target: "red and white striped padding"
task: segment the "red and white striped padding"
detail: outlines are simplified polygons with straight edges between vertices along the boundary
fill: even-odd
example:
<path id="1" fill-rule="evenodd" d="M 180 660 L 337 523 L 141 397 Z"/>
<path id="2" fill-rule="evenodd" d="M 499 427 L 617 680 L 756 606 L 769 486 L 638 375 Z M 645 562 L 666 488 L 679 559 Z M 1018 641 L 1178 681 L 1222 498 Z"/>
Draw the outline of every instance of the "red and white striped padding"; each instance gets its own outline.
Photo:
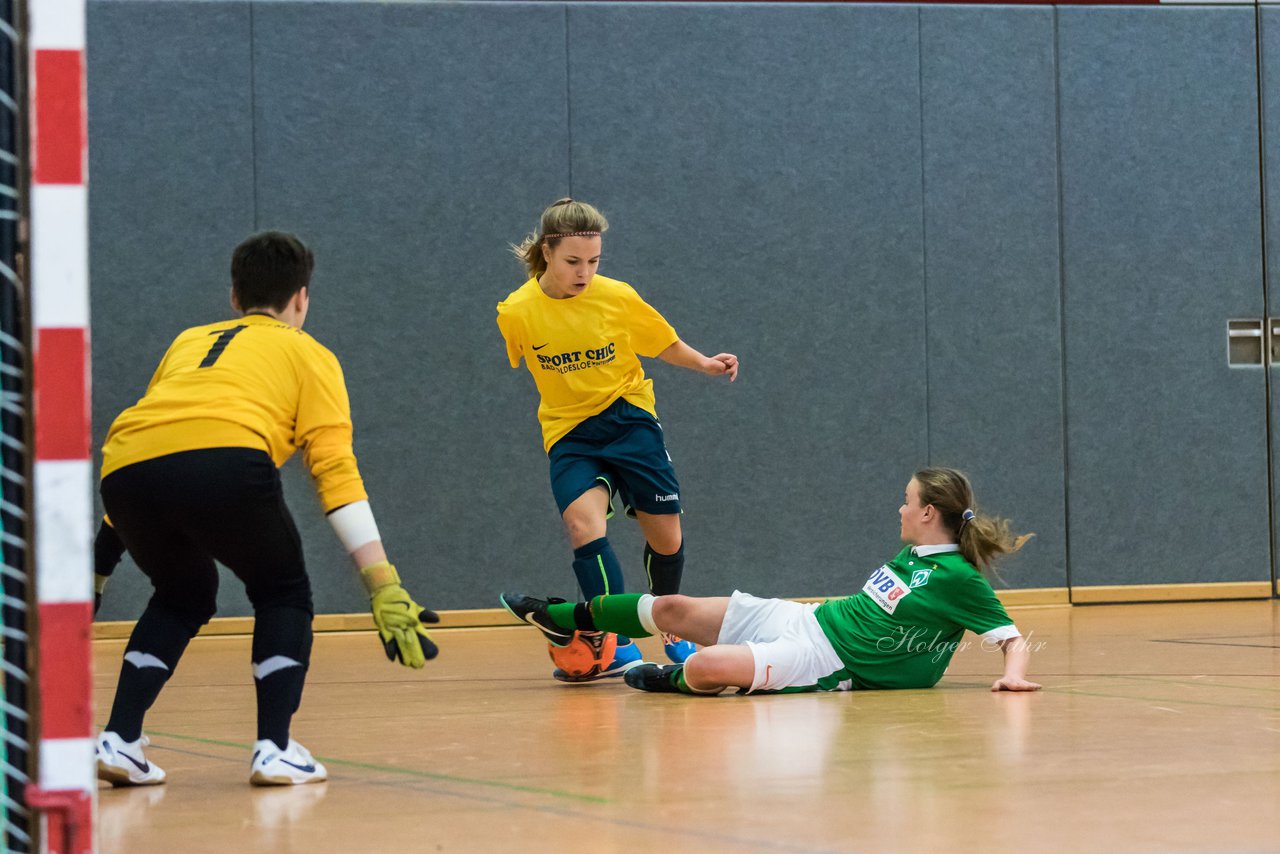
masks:
<path id="1" fill-rule="evenodd" d="M 90 642 L 92 615 L 92 486 L 89 397 L 87 175 L 87 133 L 84 0 L 33 0 L 30 7 L 31 291 L 34 343 L 34 460 L 35 558 L 39 629 L 40 742 L 38 787 L 28 802 L 47 811 L 47 850 L 76 852 L 92 850 L 91 803 L 96 788 L 92 740 Z"/>

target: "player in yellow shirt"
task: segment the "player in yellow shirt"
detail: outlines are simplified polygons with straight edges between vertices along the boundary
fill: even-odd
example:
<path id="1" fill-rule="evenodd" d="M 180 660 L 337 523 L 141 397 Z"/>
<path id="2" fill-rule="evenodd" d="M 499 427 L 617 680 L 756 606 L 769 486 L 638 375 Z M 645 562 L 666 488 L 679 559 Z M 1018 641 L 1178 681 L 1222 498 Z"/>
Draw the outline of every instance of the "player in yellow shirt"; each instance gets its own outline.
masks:
<path id="1" fill-rule="evenodd" d="M 99 778 L 120 786 L 162 784 L 166 774 L 143 756 L 142 722 L 196 632 L 215 614 L 218 579 L 215 559 L 242 580 L 255 614 L 252 661 L 258 704 L 258 730 L 250 767 L 250 782 L 262 785 L 309 783 L 326 779 L 326 769 L 289 735 L 290 721 L 300 702 L 312 644 L 312 598 L 299 535 L 284 500 L 278 468 L 300 447 L 327 516 L 370 592 L 373 616 L 388 657 L 418 669 L 438 651 L 422 626 L 439 618 L 411 600 L 387 558 L 352 449 L 352 426 L 345 383 L 337 357 L 300 329 L 308 314 L 313 255 L 295 236 L 268 231 L 246 239 L 233 253 L 231 302 L 238 318 L 185 330 L 174 340 L 154 373 L 144 397 L 113 421 L 103 448 L 101 494 L 107 515 L 94 547 L 99 586 L 126 548 L 155 589 L 129 640 L 109 721 L 96 743 Z"/>
<path id="2" fill-rule="evenodd" d="M 528 270 L 531 278 L 496 307 L 511 366 L 516 369 L 523 358 L 540 394 L 538 415 L 549 460 L 552 489 L 574 552 L 573 567 L 584 598 L 623 591 L 621 566 L 607 538 L 606 519 L 612 515 L 612 494 L 619 494 L 628 515 L 635 515 L 646 540 L 643 560 L 651 593 L 658 595 L 678 593 L 684 561 L 679 487 L 656 413 L 652 381 L 645 376 L 639 357 L 657 357 L 671 364 L 733 381 L 738 373 L 738 357 L 724 352 L 709 358 L 680 340 L 672 326 L 627 283 L 597 275 L 606 220 L 591 204 L 563 198 L 544 210 L 538 231 L 514 249 Z M 628 638 L 620 637 L 614 660 L 600 676 L 616 676 L 641 662 L 640 652 Z M 693 645 L 673 635 L 663 635 L 667 656 L 679 663 L 694 651 Z M 564 681 L 580 681 L 557 669 L 555 676 Z"/>

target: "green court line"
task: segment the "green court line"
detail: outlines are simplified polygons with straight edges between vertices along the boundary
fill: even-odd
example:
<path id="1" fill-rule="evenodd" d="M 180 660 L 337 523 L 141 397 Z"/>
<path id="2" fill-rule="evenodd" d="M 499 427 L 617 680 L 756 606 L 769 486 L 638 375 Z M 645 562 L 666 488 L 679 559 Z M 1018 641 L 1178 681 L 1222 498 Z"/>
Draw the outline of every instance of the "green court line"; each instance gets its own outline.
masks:
<path id="1" fill-rule="evenodd" d="M 452 783 L 487 787 L 589 803 L 607 805 L 613 802 L 603 797 L 510 783 L 402 768 L 322 756 L 317 758 L 327 764 Z M 202 744 L 239 749 L 247 751 L 251 749 L 248 745 L 206 738 L 149 730 L 150 735 Z"/>
<path id="2" fill-rule="evenodd" d="M 1119 695 L 1058 688 L 1043 688 L 1042 692 L 1060 695 L 1072 695 L 1119 699 L 1151 703 L 1164 703 L 1197 705 L 1221 708 L 1240 709 L 1249 709 L 1276 712 L 1280 712 L 1280 706 L 1266 706 L 1244 705 L 1236 703 L 1222 703 L 1218 702 L 1124 695 Z"/>
<path id="3" fill-rule="evenodd" d="M 1167 685 L 1182 685 L 1196 687 L 1214 688 L 1253 691 L 1260 691 L 1272 693 L 1280 693 L 1280 688 L 1260 686 L 1228 685 L 1212 682 L 1201 682 L 1185 680 L 1166 679 L 1120 674 L 1108 674 L 1105 678 L 1113 678 Z M 1259 677 L 1263 678 L 1274 678 L 1272 677 Z"/>

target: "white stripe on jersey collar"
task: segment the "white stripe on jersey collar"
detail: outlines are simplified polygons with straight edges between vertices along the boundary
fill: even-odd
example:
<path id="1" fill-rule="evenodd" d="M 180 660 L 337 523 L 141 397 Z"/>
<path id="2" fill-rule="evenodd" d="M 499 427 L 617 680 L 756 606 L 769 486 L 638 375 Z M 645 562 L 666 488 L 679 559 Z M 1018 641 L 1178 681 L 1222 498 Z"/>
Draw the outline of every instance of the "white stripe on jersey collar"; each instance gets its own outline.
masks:
<path id="1" fill-rule="evenodd" d="M 912 552 L 915 556 L 924 557 L 942 553 L 958 551 L 959 549 L 958 544 L 939 544 L 935 545 L 916 546 L 912 548 Z"/>

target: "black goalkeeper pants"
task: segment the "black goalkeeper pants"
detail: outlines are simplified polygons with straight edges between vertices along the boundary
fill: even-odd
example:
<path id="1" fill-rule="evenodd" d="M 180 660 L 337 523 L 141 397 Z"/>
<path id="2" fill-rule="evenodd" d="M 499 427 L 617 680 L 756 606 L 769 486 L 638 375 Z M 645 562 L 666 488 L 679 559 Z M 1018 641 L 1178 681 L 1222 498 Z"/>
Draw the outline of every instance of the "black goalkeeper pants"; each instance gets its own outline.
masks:
<path id="1" fill-rule="evenodd" d="M 190 625 L 193 634 L 215 614 L 218 577 L 215 560 L 230 569 L 243 583 L 255 610 L 271 607 L 291 607 L 314 613 L 299 534 L 284 500 L 281 479 L 272 459 L 263 451 L 244 448 L 219 448 L 181 452 L 122 467 L 103 478 L 100 489 L 106 511 L 130 555 L 155 586 L 152 602 Z"/>

